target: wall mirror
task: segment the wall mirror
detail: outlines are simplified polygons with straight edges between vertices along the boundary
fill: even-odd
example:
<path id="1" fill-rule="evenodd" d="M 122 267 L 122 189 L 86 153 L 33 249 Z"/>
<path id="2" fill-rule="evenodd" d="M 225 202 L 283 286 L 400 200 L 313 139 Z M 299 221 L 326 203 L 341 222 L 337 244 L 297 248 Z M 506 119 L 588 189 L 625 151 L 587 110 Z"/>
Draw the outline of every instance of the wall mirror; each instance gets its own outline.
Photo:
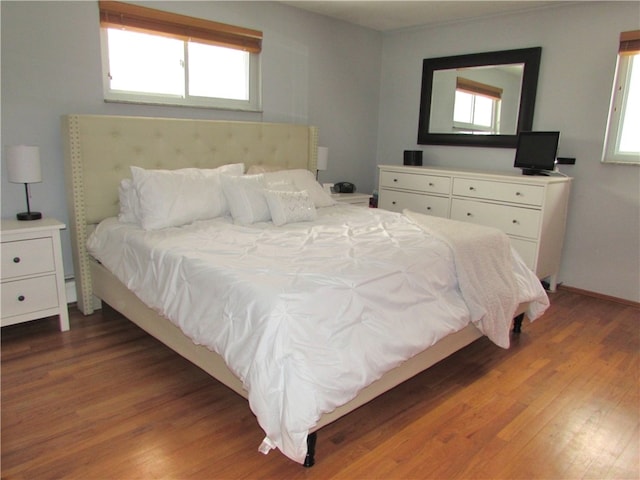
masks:
<path id="1" fill-rule="evenodd" d="M 519 131 L 531 130 L 532 126 L 541 53 L 541 47 L 424 59 L 423 66 L 418 137 L 418 144 L 502 147 L 515 148 Z"/>

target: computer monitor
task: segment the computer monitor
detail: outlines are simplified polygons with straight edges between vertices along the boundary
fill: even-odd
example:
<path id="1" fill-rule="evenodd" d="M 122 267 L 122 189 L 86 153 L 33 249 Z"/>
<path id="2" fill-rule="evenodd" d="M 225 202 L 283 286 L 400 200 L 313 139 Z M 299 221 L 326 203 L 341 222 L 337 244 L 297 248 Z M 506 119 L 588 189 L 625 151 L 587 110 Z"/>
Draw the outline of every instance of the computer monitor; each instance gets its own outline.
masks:
<path id="1" fill-rule="evenodd" d="M 519 133 L 514 164 L 514 168 L 521 168 L 524 175 L 546 175 L 546 171 L 554 171 L 560 132 L 554 131 L 524 131 Z"/>

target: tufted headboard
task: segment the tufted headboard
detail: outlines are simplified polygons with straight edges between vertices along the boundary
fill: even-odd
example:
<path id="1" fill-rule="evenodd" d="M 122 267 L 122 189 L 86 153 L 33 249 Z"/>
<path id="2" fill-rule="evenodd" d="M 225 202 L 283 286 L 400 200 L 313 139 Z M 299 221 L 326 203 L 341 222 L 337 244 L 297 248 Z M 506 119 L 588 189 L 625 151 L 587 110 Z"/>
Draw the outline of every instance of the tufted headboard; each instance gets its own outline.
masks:
<path id="1" fill-rule="evenodd" d="M 119 210 L 118 187 L 121 179 L 130 177 L 129 165 L 147 168 L 174 169 L 188 167 L 211 168 L 226 164 L 243 162 L 247 168 L 252 165 L 278 165 L 287 168 L 305 168 L 315 173 L 317 157 L 317 128 L 304 125 L 184 119 L 90 115 L 65 115 L 62 119 L 62 129 L 65 154 L 65 170 L 74 266 L 79 306 L 83 311 L 90 311 L 89 305 L 93 303 L 89 264 L 90 260 L 85 248 L 87 237 L 97 223 L 105 218 L 117 215 Z"/>

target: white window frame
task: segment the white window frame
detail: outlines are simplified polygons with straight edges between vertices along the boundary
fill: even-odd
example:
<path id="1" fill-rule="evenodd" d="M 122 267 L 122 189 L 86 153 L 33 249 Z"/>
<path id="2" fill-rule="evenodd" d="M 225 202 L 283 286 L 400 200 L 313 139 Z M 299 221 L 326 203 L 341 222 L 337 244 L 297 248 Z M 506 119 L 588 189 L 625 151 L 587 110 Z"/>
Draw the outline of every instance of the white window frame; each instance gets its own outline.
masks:
<path id="1" fill-rule="evenodd" d="M 468 91 L 457 89 L 456 92 L 461 91 L 472 96 L 472 117 L 475 117 L 475 107 L 476 99 L 481 96 L 488 98 L 492 101 L 491 125 L 487 126 L 474 123 L 461 122 L 453 120 L 454 129 L 467 133 L 482 134 L 489 134 L 496 133 L 499 127 L 498 122 L 499 103 L 501 100 L 496 98 L 484 96 L 480 94 L 474 93 Z"/>
<path id="2" fill-rule="evenodd" d="M 188 92 L 188 67 L 187 42 L 184 40 L 185 56 L 185 96 L 167 95 L 138 92 L 130 92 L 111 89 L 109 71 L 109 56 L 107 28 L 100 28 L 103 81 L 103 95 L 106 102 L 181 106 L 222 109 L 260 112 L 261 104 L 260 53 L 249 53 L 249 100 L 244 100 L 222 98 L 191 96 Z"/>
<path id="3" fill-rule="evenodd" d="M 619 53 L 617 59 L 608 120 L 604 144 L 602 159 L 602 163 L 612 163 L 640 165 L 640 152 L 620 152 L 619 146 L 626 109 L 629 103 L 629 97 L 631 70 L 631 66 L 633 61 L 633 68 L 640 69 L 640 53 L 632 54 Z"/>

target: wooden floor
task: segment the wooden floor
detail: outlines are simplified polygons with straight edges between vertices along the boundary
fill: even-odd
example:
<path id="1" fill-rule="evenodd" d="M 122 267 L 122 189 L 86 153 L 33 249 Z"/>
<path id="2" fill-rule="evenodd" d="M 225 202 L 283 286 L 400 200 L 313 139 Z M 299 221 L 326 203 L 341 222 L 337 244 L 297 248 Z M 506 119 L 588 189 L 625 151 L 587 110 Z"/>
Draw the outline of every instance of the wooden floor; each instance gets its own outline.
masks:
<path id="1" fill-rule="evenodd" d="M 256 451 L 263 437 L 246 401 L 161 345 L 109 308 L 86 319 L 72 308 L 70 332 L 59 333 L 55 318 L 2 328 L 2 479 L 42 479 L 53 478 L 114 479 L 178 478 L 213 479 L 252 478 L 294 479 L 361 478 L 402 479 L 407 478 L 640 479 L 640 359 L 640 310 L 562 290 L 552 295 L 552 308 L 538 322 L 527 323 L 508 351 L 482 339 L 319 432 L 316 467 L 305 469 L 276 452 L 264 456 Z"/>

